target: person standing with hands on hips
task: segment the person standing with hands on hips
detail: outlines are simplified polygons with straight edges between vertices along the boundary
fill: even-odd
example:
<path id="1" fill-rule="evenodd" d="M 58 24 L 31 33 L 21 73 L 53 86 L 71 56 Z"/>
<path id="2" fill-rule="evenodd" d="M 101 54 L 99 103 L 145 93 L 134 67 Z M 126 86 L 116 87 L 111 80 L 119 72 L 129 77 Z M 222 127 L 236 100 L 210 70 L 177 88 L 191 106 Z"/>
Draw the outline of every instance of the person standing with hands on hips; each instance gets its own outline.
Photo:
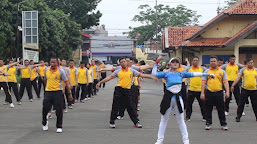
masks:
<path id="1" fill-rule="evenodd" d="M 204 73 L 212 74 L 216 75 L 215 76 L 214 80 L 208 77 L 203 77 L 202 80 L 201 95 L 201 99 L 205 101 L 206 125 L 205 129 L 207 130 L 211 130 L 212 120 L 212 114 L 213 106 L 216 106 L 221 126 L 222 126 L 222 130 L 228 130 L 225 114 L 224 105 L 223 85 L 224 85 L 226 93 L 225 94 L 226 99 L 228 99 L 230 94 L 228 81 L 226 72 L 220 68 L 218 66 L 218 60 L 217 56 L 211 56 L 210 59 L 210 68 L 204 71 Z M 207 91 L 205 88 L 207 83 Z"/>

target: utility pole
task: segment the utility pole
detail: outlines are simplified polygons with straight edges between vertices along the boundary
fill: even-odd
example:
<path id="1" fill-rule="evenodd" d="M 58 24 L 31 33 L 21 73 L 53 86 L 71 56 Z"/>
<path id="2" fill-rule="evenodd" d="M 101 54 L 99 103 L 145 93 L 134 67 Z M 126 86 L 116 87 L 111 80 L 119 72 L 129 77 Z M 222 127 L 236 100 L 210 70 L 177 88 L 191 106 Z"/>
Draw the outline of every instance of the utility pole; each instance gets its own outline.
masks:
<path id="1" fill-rule="evenodd" d="M 158 6 L 157 0 L 156 1 L 156 5 L 155 6 L 156 12 L 155 16 L 156 14 L 156 20 L 155 18 L 156 22 L 155 21 L 156 24 L 156 43 L 155 41 L 156 45 L 156 53 L 158 53 L 158 15 L 157 4 Z"/>

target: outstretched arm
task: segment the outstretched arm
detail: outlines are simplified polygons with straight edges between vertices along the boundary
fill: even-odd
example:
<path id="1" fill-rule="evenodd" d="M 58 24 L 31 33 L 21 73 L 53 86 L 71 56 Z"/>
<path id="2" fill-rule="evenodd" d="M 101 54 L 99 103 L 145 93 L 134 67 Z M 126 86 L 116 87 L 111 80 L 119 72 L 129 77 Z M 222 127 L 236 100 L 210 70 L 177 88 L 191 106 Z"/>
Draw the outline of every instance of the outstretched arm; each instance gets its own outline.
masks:
<path id="1" fill-rule="evenodd" d="M 107 77 L 101 81 L 96 84 L 96 88 L 98 89 L 100 85 L 109 81 L 115 78 L 114 77 L 114 76 L 111 75 Z"/>
<path id="2" fill-rule="evenodd" d="M 24 60 L 22 59 L 21 59 L 17 62 L 15 62 L 11 64 L 9 64 L 9 67 L 11 67 L 17 64 L 18 64 Z"/>
<path id="3" fill-rule="evenodd" d="M 112 67 L 105 67 L 103 68 L 102 68 L 96 71 L 99 71 L 97 72 L 102 71 L 112 71 L 116 68 Z"/>
<path id="4" fill-rule="evenodd" d="M 162 56 L 159 56 L 157 60 L 156 61 L 156 62 L 153 67 L 152 71 L 152 75 L 159 78 L 164 78 L 167 73 L 168 72 L 157 72 L 158 64 L 160 60 L 161 62 Z"/>
<path id="5" fill-rule="evenodd" d="M 147 78 L 152 79 L 157 82 L 158 80 L 159 79 L 155 77 L 150 75 L 144 74 L 143 75 L 141 72 L 140 77 L 145 78 Z"/>
<path id="6" fill-rule="evenodd" d="M 209 76 L 213 78 L 216 76 L 213 74 L 204 73 L 198 72 L 187 72 L 185 73 L 181 73 L 183 74 L 183 78 L 187 78 L 196 77 L 200 77 Z"/>

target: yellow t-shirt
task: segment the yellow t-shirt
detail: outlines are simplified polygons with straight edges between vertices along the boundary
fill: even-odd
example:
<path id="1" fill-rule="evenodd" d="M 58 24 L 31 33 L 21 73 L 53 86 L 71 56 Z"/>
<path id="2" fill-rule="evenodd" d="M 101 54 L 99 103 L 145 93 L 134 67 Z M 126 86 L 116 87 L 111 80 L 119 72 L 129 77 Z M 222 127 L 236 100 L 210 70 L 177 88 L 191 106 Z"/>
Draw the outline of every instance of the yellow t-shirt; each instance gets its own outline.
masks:
<path id="1" fill-rule="evenodd" d="M 87 69 L 85 67 L 81 68 L 82 67 L 78 68 L 78 83 L 82 84 L 86 84 L 87 73 Z"/>
<path id="2" fill-rule="evenodd" d="M 98 66 L 94 65 L 93 67 L 91 64 L 90 68 L 92 69 L 93 75 L 93 79 L 97 79 L 97 70 L 99 69 Z"/>
<path id="3" fill-rule="evenodd" d="M 78 71 L 77 68 L 73 67 L 71 67 L 73 68 L 69 67 L 70 73 L 70 82 L 72 86 L 75 86 L 76 84 L 76 75 L 78 75 Z"/>
<path id="4" fill-rule="evenodd" d="M 133 77 L 133 82 L 135 86 L 138 86 L 139 85 L 138 81 L 139 79 L 138 75 L 137 77 Z"/>
<path id="5" fill-rule="evenodd" d="M 88 71 L 88 83 L 93 83 L 93 72 L 91 68 L 89 68 Z"/>
<path id="6" fill-rule="evenodd" d="M 179 72 L 183 72 L 185 69 L 185 67 L 181 65 L 180 65 L 178 69 L 176 70 Z M 186 85 L 186 79 L 185 78 L 181 81 L 184 82 Z"/>
<path id="7" fill-rule="evenodd" d="M 221 68 L 225 70 L 227 74 L 228 80 L 229 81 L 234 81 L 236 78 L 240 69 L 244 66 L 240 64 L 235 64 L 233 65 L 229 63 L 228 64 L 222 65 Z"/>
<path id="8" fill-rule="evenodd" d="M 0 67 L 0 72 L 3 73 L 7 73 L 7 69 L 8 69 L 7 65 L 4 65 Z M 0 82 L 6 82 L 7 77 L 3 75 L 0 75 Z"/>
<path id="9" fill-rule="evenodd" d="M 12 82 L 17 83 L 16 75 L 17 67 L 13 66 L 11 68 L 10 66 L 7 73 L 11 76 L 8 76 L 8 82 Z"/>
<path id="10" fill-rule="evenodd" d="M 32 65 L 28 66 L 25 68 L 24 68 L 21 70 L 22 76 L 21 78 L 30 78 L 31 76 L 32 68 L 33 70 L 34 66 L 30 66 Z"/>
<path id="11" fill-rule="evenodd" d="M 118 82 L 117 86 L 119 86 L 125 89 L 131 89 L 132 81 L 133 77 L 137 77 L 136 76 L 140 77 L 140 73 L 137 71 L 131 68 L 127 68 L 126 70 L 122 68 L 119 69 L 113 72 L 112 76 L 113 78 L 118 77 Z"/>
<path id="12" fill-rule="evenodd" d="M 204 73 L 213 74 L 215 75 L 215 78 L 207 77 L 202 77 L 203 82 L 204 81 L 207 81 L 207 84 L 208 88 L 207 89 L 212 92 L 217 92 L 222 90 L 223 88 L 223 81 L 227 81 L 227 75 L 225 71 L 219 68 L 215 69 L 209 68 L 211 69 L 207 69 Z"/>
<path id="13" fill-rule="evenodd" d="M 249 90 L 257 90 L 256 85 L 257 70 L 255 68 L 251 69 L 247 68 L 244 68 L 240 70 L 239 75 L 241 75 L 243 77 L 242 86 L 244 89 Z"/>
<path id="14" fill-rule="evenodd" d="M 36 68 L 33 68 L 31 72 L 31 77 L 30 78 L 32 82 L 37 76 L 37 72 Z"/>
<path id="15" fill-rule="evenodd" d="M 193 78 L 189 78 L 189 90 L 192 91 L 200 92 L 201 90 L 201 77 L 191 77 Z M 201 66 L 195 67 L 193 66 L 188 68 L 187 67 L 186 72 L 198 72 L 203 73 L 206 69 L 207 68 L 199 67 Z"/>
<path id="16" fill-rule="evenodd" d="M 46 85 L 46 89 L 44 90 L 49 91 L 58 91 L 62 90 L 62 81 L 68 81 L 68 79 L 64 71 L 60 68 L 56 68 L 55 70 L 50 69 L 49 68 L 46 72 L 45 78 L 47 82 Z"/>
<path id="17" fill-rule="evenodd" d="M 40 76 L 44 77 L 45 76 L 46 66 L 42 65 L 44 66 L 40 66 L 38 67 L 38 71 L 40 75 Z"/>
<path id="18" fill-rule="evenodd" d="M 99 66 L 100 70 L 102 67 L 103 69 L 105 65 L 104 64 L 100 64 Z M 101 71 L 101 73 L 105 73 L 107 71 Z"/>

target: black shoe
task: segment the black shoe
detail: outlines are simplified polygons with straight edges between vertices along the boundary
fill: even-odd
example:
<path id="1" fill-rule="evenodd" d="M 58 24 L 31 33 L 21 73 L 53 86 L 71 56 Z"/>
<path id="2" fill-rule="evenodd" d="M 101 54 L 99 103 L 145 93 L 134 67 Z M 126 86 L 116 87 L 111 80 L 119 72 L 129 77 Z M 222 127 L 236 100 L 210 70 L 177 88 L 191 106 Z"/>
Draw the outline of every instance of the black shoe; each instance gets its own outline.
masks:
<path id="1" fill-rule="evenodd" d="M 240 122 L 240 118 L 236 117 L 236 122 Z"/>

